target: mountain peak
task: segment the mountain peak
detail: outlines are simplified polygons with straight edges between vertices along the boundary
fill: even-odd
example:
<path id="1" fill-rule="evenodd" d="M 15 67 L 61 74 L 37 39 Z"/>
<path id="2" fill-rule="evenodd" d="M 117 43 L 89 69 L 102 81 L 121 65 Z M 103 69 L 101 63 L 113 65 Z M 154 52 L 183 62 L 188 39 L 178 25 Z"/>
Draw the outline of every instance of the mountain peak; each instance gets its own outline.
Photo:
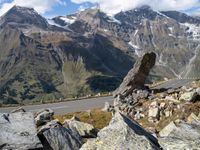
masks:
<path id="1" fill-rule="evenodd" d="M 14 6 L 5 14 L 10 13 L 26 13 L 26 15 L 33 14 L 38 14 L 33 8 L 25 7 L 23 7 L 15 5 L 16 6 Z"/>
<path id="2" fill-rule="evenodd" d="M 136 8 L 136 9 L 147 10 L 152 10 L 152 8 L 148 5 L 143 5 L 141 6 Z"/>
<path id="3" fill-rule="evenodd" d="M 15 5 L 7 12 L 2 16 L 0 21 L 1 23 L 1 25 L 8 25 L 6 24 L 12 25 L 17 23 L 19 26 L 20 24 L 27 25 L 31 25 L 42 28 L 47 28 L 48 24 L 45 18 L 44 18 L 40 15 L 32 8 L 17 6 Z"/>

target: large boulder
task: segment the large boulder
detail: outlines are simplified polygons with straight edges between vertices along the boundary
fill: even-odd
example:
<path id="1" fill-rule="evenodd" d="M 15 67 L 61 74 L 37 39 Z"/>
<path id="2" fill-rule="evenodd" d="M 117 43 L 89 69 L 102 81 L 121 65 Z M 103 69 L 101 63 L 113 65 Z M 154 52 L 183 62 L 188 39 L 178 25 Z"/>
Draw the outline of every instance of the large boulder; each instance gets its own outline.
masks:
<path id="1" fill-rule="evenodd" d="M 73 130 L 74 129 L 76 129 L 81 136 L 85 138 L 93 138 L 97 136 L 97 129 L 95 129 L 93 125 L 87 123 L 81 122 L 75 117 L 72 118 L 64 121 L 64 127 L 69 128 Z"/>
<path id="2" fill-rule="evenodd" d="M 79 134 L 75 129 L 71 129 L 63 127 L 63 126 L 55 121 L 50 121 L 52 122 L 49 122 L 44 126 L 41 128 L 38 134 L 39 137 L 43 145 L 45 150 L 79 150 L 83 143 L 83 140 Z"/>
<path id="3" fill-rule="evenodd" d="M 141 150 L 143 149 L 148 150 L 157 150 L 161 149 L 159 144 L 158 143 L 156 138 L 146 131 L 138 124 L 135 122 L 130 120 L 130 119 L 118 112 L 116 112 L 109 125 L 101 130 L 99 131 L 97 139 L 89 140 L 81 147 L 81 150 L 123 150 L 130 150 L 128 149 Z"/>
<path id="4" fill-rule="evenodd" d="M 139 89 L 144 87 L 145 82 L 148 76 L 150 71 L 155 64 L 156 60 L 156 54 L 153 52 L 149 53 L 147 53 L 142 56 L 142 57 L 138 59 L 133 68 L 133 69 L 130 70 L 120 86 L 115 92 L 114 90 L 113 96 L 116 97 L 119 95 L 125 97 L 130 94 L 131 94 L 133 90 L 139 88 Z"/>
<path id="5" fill-rule="evenodd" d="M 200 124 L 196 123 L 197 124 L 190 124 L 183 122 L 181 123 L 176 125 L 172 123 L 169 125 L 164 130 L 165 130 L 164 132 L 162 131 L 161 137 L 159 138 L 159 142 L 163 148 L 165 150 L 177 150 L 181 149 L 190 150 L 199 149 L 200 145 Z"/>
<path id="6" fill-rule="evenodd" d="M 37 149 L 42 149 L 42 145 L 40 141 L 37 136 L 37 131 L 35 126 L 34 117 L 32 113 L 28 112 L 17 112 L 19 113 L 4 114 L 0 114 L 0 149 L 7 149 L 5 150 L 12 149 L 18 150 Z"/>
<path id="7" fill-rule="evenodd" d="M 46 123 L 51 121 L 52 120 L 53 120 L 54 111 L 48 108 L 46 109 L 41 110 L 35 114 L 35 118 L 36 124 L 37 126 L 44 125 Z"/>

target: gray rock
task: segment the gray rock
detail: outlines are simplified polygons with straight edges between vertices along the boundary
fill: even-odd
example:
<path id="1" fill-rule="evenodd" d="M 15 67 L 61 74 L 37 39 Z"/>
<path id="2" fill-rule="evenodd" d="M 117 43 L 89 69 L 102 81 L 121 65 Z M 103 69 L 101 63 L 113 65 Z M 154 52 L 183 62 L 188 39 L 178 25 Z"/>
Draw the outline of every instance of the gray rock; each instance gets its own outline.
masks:
<path id="1" fill-rule="evenodd" d="M 132 149 L 137 150 L 158 150 L 160 149 L 160 145 L 158 143 L 156 138 L 142 128 L 140 125 L 126 117 L 118 112 L 116 112 L 109 125 L 101 130 L 100 131 L 97 138 L 92 140 L 87 141 L 82 147 L 81 150 L 128 150 Z"/>
<path id="2" fill-rule="evenodd" d="M 36 149 L 42 148 L 42 145 L 37 136 L 37 132 L 34 121 L 34 117 L 32 113 L 28 112 L 17 112 L 19 113 L 4 114 L 0 114 L 0 149 L 10 150 L 11 149 L 19 150 Z"/>
<path id="3" fill-rule="evenodd" d="M 51 121 L 52 119 L 53 121 L 53 117 L 54 113 L 53 110 L 49 109 L 44 109 L 36 113 L 35 117 L 36 125 L 39 126 Z"/>
<path id="4" fill-rule="evenodd" d="M 161 93 L 160 96 L 160 98 L 164 98 L 169 94 L 165 93 Z"/>
<path id="5" fill-rule="evenodd" d="M 65 119 L 64 124 L 63 126 L 67 128 L 69 128 L 73 130 L 74 129 L 76 129 L 81 136 L 85 138 L 93 138 L 97 136 L 97 129 L 95 129 L 93 125 L 87 123 L 81 122 L 74 117 L 72 119 L 66 120 Z"/>
<path id="6" fill-rule="evenodd" d="M 134 89 L 140 88 L 144 88 L 144 84 L 146 79 L 148 76 L 150 71 L 155 64 L 156 60 L 156 54 L 152 52 L 151 53 L 147 53 L 142 56 L 144 57 L 139 58 L 139 59 L 135 64 L 133 68 L 133 70 L 132 68 L 124 79 L 122 83 L 119 88 L 115 91 L 114 90 L 113 96 L 116 97 L 119 95 L 121 95 L 125 97 L 133 92 Z"/>
<path id="7" fill-rule="evenodd" d="M 147 98 L 150 100 L 154 100 L 158 98 L 154 95 L 151 95 Z"/>
<path id="8" fill-rule="evenodd" d="M 48 127 L 41 131 L 38 135 L 40 139 L 41 140 L 45 150 L 79 150 L 83 143 L 83 141 L 81 137 L 75 129 L 74 130 L 63 127 L 59 124 L 57 124 L 54 122 L 53 121 L 50 128 L 48 128 Z"/>
<path id="9" fill-rule="evenodd" d="M 159 133 L 159 134 L 161 137 L 165 137 L 169 136 L 171 132 L 172 132 L 177 128 L 173 121 L 172 122 L 162 129 Z"/>
<path id="10" fill-rule="evenodd" d="M 54 128 L 58 126 L 59 125 L 60 125 L 62 124 L 57 121 L 57 120 L 53 120 L 49 122 L 42 126 L 38 127 L 38 133 L 41 133 L 51 128 Z"/>
<path id="11" fill-rule="evenodd" d="M 179 100 L 187 101 L 191 102 L 195 102 L 199 96 L 197 92 L 195 91 L 191 91 L 193 92 L 188 92 L 181 94 Z"/>
<path id="12" fill-rule="evenodd" d="M 148 116 L 154 118 L 159 118 L 159 108 L 157 107 L 155 108 L 150 108 L 149 111 Z"/>
<path id="13" fill-rule="evenodd" d="M 163 137 L 159 138 L 159 142 L 162 146 L 164 150 L 183 150 L 181 149 L 188 150 L 198 150 L 200 147 L 200 125 L 198 124 L 193 124 L 181 123 L 177 125 L 176 124 L 176 128 L 173 124 L 171 128 L 172 130 L 165 135 L 169 135 L 167 137 Z"/>
<path id="14" fill-rule="evenodd" d="M 146 99 L 149 95 L 149 91 L 145 90 L 139 90 L 138 92 L 140 99 Z"/>
<path id="15" fill-rule="evenodd" d="M 135 99 L 139 100 L 140 99 L 144 99 L 148 98 L 149 94 L 150 93 L 146 90 L 137 90 L 135 94 L 135 92 L 132 93 L 132 97 Z"/>

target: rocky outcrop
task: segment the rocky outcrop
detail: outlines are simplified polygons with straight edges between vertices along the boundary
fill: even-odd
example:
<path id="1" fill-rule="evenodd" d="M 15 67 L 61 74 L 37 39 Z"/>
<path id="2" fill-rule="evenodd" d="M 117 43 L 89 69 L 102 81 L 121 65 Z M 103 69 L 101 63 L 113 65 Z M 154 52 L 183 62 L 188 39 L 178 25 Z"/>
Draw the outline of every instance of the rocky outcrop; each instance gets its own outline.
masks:
<path id="1" fill-rule="evenodd" d="M 200 132 L 200 122 L 197 124 L 189 124 L 184 122 L 180 122 L 182 123 L 176 125 L 173 123 L 171 123 L 165 128 L 160 132 L 163 134 L 159 134 L 163 137 L 159 138 L 159 142 L 163 148 L 165 150 L 183 149 L 192 150 L 197 149 L 199 148 Z"/>
<path id="2" fill-rule="evenodd" d="M 142 57 L 138 59 L 133 68 L 133 70 L 132 68 L 124 79 L 122 83 L 118 89 L 113 93 L 114 97 L 117 97 L 118 95 L 122 95 L 120 96 L 125 97 L 134 92 L 133 91 L 134 89 L 143 88 L 144 88 L 144 84 L 148 76 L 150 71 L 155 64 L 156 60 L 156 54 L 152 52 L 151 53 L 147 53 L 142 56 Z"/>
<path id="3" fill-rule="evenodd" d="M 156 138 L 143 129 L 140 125 L 126 117 L 118 112 L 116 112 L 109 125 L 101 130 L 100 131 L 97 138 L 92 140 L 87 141 L 82 147 L 81 150 L 97 150 L 95 149 L 104 150 L 122 150 L 120 149 L 127 150 L 131 149 L 138 150 L 144 149 L 147 150 L 157 150 L 161 149 L 159 144 L 158 143 Z"/>
<path id="4" fill-rule="evenodd" d="M 62 126 L 54 121 L 53 122 L 49 122 L 46 126 L 42 128 L 38 134 L 39 137 L 42 142 L 43 145 L 45 150 L 79 150 L 83 143 L 83 141 L 81 137 L 78 132 L 74 129 L 72 129 L 66 128 Z"/>
<path id="5" fill-rule="evenodd" d="M 64 123 L 64 127 L 68 128 L 73 130 L 73 129 L 77 130 L 80 135 L 85 138 L 92 138 L 96 137 L 97 133 L 97 131 L 94 127 L 93 125 L 86 123 L 82 122 L 75 117 L 74 117 L 69 120 L 65 120 Z"/>
<path id="6" fill-rule="evenodd" d="M 34 121 L 34 117 L 32 113 L 28 112 L 16 112 L 18 113 L 4 114 L 0 114 L 0 149 L 4 150 L 13 149 L 18 150 L 37 149 L 42 149 L 43 146 L 37 136 L 37 132 Z"/>
<path id="7" fill-rule="evenodd" d="M 50 109 L 47 108 L 47 109 L 42 110 L 36 113 L 35 116 L 36 125 L 38 126 L 43 125 L 46 123 L 51 121 L 52 120 L 53 120 L 54 111 Z"/>
<path id="8" fill-rule="evenodd" d="M 115 96 L 114 105 L 114 109 L 119 111 L 122 112 L 127 115 L 131 115 L 131 116 L 136 114 L 137 115 L 136 118 L 142 118 L 140 117 L 144 115 L 140 115 L 138 111 L 134 108 L 141 103 L 145 99 L 150 99 L 155 97 L 154 94 L 152 94 L 150 90 L 144 86 L 146 80 L 148 76 L 150 71 L 155 64 L 156 60 L 156 54 L 152 52 L 151 53 L 147 53 L 142 56 L 142 57 L 138 59 L 133 68 L 134 69 L 131 69 L 121 84 L 118 89 L 116 89 L 113 93 L 114 98 Z"/>

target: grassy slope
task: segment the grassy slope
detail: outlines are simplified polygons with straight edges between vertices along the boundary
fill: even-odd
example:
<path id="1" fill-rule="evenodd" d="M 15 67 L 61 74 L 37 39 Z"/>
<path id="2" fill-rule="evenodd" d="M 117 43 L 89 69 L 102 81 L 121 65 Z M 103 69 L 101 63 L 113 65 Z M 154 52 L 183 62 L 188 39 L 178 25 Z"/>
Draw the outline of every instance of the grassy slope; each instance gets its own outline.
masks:
<path id="1" fill-rule="evenodd" d="M 82 122 L 84 122 L 94 125 L 94 127 L 98 129 L 102 129 L 104 127 L 108 125 L 111 119 L 111 113 L 105 112 L 102 111 L 98 109 L 93 109 L 95 110 L 80 112 L 70 113 L 63 115 L 58 115 L 54 117 L 59 120 L 62 124 L 63 123 L 65 119 L 70 119 L 74 116 L 78 117 Z"/>

